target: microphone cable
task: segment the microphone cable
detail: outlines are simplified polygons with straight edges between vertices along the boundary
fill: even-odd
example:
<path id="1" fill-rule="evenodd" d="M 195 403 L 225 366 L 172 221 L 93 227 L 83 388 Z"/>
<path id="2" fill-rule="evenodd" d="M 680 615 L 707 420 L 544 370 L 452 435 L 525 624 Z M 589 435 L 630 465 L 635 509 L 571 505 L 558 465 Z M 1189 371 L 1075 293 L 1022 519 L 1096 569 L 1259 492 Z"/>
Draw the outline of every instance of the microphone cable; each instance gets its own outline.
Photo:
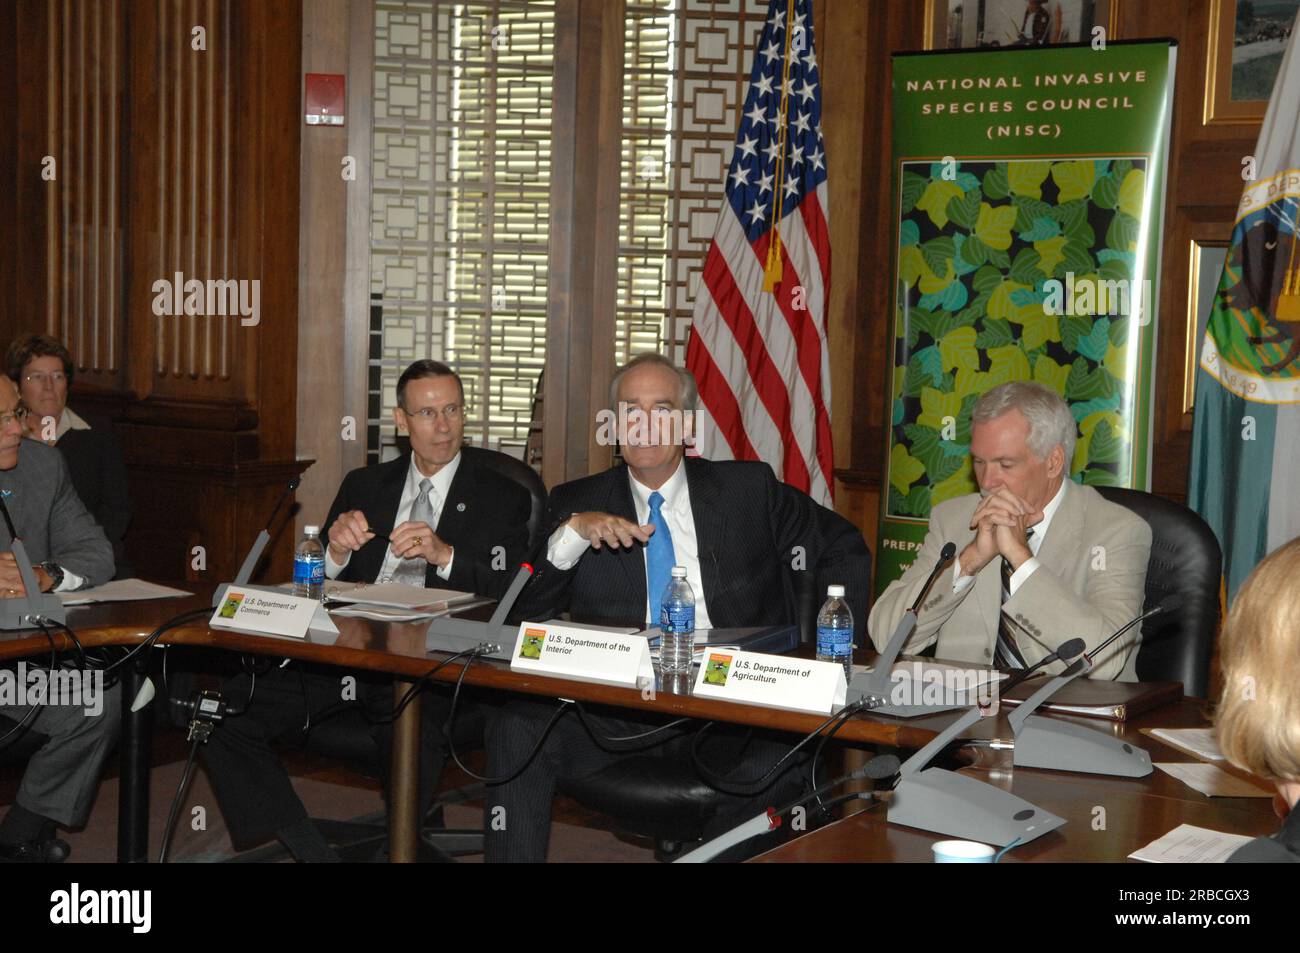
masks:
<path id="1" fill-rule="evenodd" d="M 5 746 L 9 738 L 21 732 L 35 717 L 48 701 L 48 685 L 45 700 L 39 705 L 33 704 L 27 713 L 16 725 L 0 737 L 0 751 Z M 57 647 L 51 634 L 46 627 L 41 627 L 50 645 L 51 655 L 48 669 L 51 673 L 57 665 Z"/>
<path id="2" fill-rule="evenodd" d="M 125 664 L 146 649 L 156 643 L 161 636 L 172 629 L 177 628 L 186 622 L 211 614 L 212 609 L 206 607 L 185 612 L 162 623 L 156 628 L 143 640 L 129 651 L 124 656 L 108 666 L 105 670 L 106 675 Z"/>
<path id="3" fill-rule="evenodd" d="M 394 707 L 392 714 L 379 717 L 372 716 L 365 706 L 355 700 L 335 702 L 316 712 L 313 717 L 309 710 L 303 732 L 308 731 L 312 720 L 320 722 L 351 706 L 356 705 L 365 721 L 371 725 L 393 724 L 400 716 L 418 693 L 430 687 L 429 680 L 442 668 L 456 659 L 474 655 L 481 650 L 475 648 L 450 655 L 440 661 L 427 672 L 417 678 Z M 307 702 L 305 681 L 302 685 L 305 706 Z"/>
<path id="4" fill-rule="evenodd" d="M 172 800 L 165 826 L 158 859 L 159 864 L 167 864 L 167 857 L 178 813 L 186 790 L 190 782 L 196 762 L 198 748 L 204 739 L 196 735 L 191 741 L 184 770 L 175 795 Z"/>
<path id="5" fill-rule="evenodd" d="M 597 732 L 588 720 L 588 714 L 581 702 L 574 701 L 574 705 L 580 720 L 588 732 L 602 749 L 614 753 L 647 749 L 665 743 L 671 739 L 653 742 L 640 748 L 608 748 L 602 742 L 612 745 L 628 743 L 642 740 L 694 720 L 690 716 L 678 718 L 665 724 L 640 733 L 623 736 L 607 736 Z"/>
<path id="6" fill-rule="evenodd" d="M 82 671 L 88 670 L 89 666 L 86 653 L 83 645 L 75 633 L 63 623 L 41 616 L 30 616 L 31 621 L 41 629 L 48 639 L 52 638 L 48 627 L 55 627 L 62 630 L 73 644 L 79 661 L 78 668 Z"/>
<path id="7" fill-rule="evenodd" d="M 248 694 L 244 704 L 241 708 L 228 708 L 225 714 L 227 718 L 234 717 L 238 717 L 246 713 L 251 706 L 256 687 L 257 670 L 255 665 L 245 666 L 245 674 L 249 675 L 250 683 Z M 241 666 L 247 658 L 247 656 L 241 656 Z"/>
<path id="8" fill-rule="evenodd" d="M 446 731 L 449 751 L 456 765 L 472 779 L 488 785 L 499 785 L 509 782 L 523 773 L 540 751 L 551 730 L 572 703 L 564 699 L 559 699 L 559 703 L 537 739 L 533 748 L 517 769 L 506 775 L 496 778 L 486 777 L 478 774 L 466 767 L 456 751 L 454 727 L 459 696 L 463 680 L 474 660 L 483 656 L 483 649 L 476 648 L 472 650 L 456 681 L 446 727 Z"/>
<path id="9" fill-rule="evenodd" d="M 810 782 L 817 805 L 818 811 L 825 815 L 833 804 L 824 803 L 818 790 L 817 779 L 817 764 L 827 743 L 849 721 L 867 707 L 868 699 L 865 695 L 862 699 L 846 707 L 840 714 L 839 719 L 828 733 L 822 736 L 814 752 L 810 767 Z"/>
<path id="10" fill-rule="evenodd" d="M 809 743 L 837 719 L 844 718 L 846 713 L 855 714 L 863 705 L 865 699 L 853 703 L 842 710 L 831 715 L 805 736 L 760 777 L 749 781 L 736 782 L 707 768 L 700 760 L 699 749 L 703 737 L 716 723 L 711 721 L 702 726 L 693 739 L 691 747 L 691 757 L 693 765 L 702 778 L 718 791 L 735 796 L 747 796 L 758 793 L 766 787 L 773 776 L 802 748 Z"/>

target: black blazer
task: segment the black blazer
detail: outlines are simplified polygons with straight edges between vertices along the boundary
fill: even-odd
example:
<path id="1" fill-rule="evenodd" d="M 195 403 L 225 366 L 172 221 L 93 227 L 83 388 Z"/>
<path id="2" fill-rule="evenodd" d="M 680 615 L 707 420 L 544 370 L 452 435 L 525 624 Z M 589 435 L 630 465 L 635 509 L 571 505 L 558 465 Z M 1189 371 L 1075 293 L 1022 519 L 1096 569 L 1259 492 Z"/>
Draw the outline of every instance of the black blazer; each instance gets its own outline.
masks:
<path id="1" fill-rule="evenodd" d="M 769 465 L 752 462 L 715 462 L 689 457 L 684 461 L 700 556 L 700 568 L 710 620 L 717 628 L 797 623 L 792 568 L 813 570 L 820 594 L 828 583 L 844 584 L 859 637 L 865 631 L 869 586 L 869 555 L 861 533 L 846 520 L 775 477 Z M 563 572 L 546 561 L 546 538 L 535 558 L 536 574 L 521 595 L 519 615 L 530 620 L 546 620 L 567 610 L 574 621 L 643 626 L 646 614 L 645 547 L 589 549 L 574 567 Z M 627 468 L 621 466 L 556 487 L 551 493 L 549 511 L 552 530 L 576 512 L 603 511 L 637 521 Z"/>
<path id="2" fill-rule="evenodd" d="M 95 416 L 82 415 L 92 429 L 67 431 L 55 445 L 63 454 L 74 488 L 85 507 L 99 524 L 113 548 L 117 570 L 114 578 L 127 578 L 133 573 L 125 558 L 124 537 L 130 521 L 131 513 L 126 470 L 117 438 L 108 419 Z"/>
<path id="3" fill-rule="evenodd" d="M 503 593 L 527 550 L 527 522 L 531 509 L 531 495 L 519 484 L 474 462 L 474 453 L 492 452 L 471 450 L 463 453 L 439 517 L 436 534 L 455 549 L 450 578 L 444 581 L 430 563 L 426 573 L 426 586 L 471 592 L 496 598 Z M 364 512 L 372 528 L 386 534 L 392 530 L 410 465 L 410 453 L 385 463 L 353 470 L 345 477 L 324 524 L 323 540 L 340 513 L 354 509 Z M 382 568 L 388 543 L 376 537 L 354 553 L 339 578 L 346 581 L 374 582 Z M 495 547 L 503 547 L 503 552 L 494 552 Z"/>
<path id="4" fill-rule="evenodd" d="M 1232 854 L 1228 859 L 1228 863 L 1300 863 L 1300 805 L 1296 805 L 1290 812 L 1277 833 L 1269 837 L 1259 837 L 1244 845 Z"/>

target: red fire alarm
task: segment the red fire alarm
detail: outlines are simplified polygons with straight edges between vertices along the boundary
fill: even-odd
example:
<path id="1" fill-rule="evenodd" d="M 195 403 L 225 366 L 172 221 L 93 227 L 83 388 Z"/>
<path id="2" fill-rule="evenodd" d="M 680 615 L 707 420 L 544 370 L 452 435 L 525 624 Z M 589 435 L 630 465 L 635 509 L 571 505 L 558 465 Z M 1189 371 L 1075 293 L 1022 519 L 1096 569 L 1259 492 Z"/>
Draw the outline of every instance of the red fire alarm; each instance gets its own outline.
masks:
<path id="1" fill-rule="evenodd" d="M 345 124 L 345 75 L 310 73 L 306 75 L 304 100 L 305 122 L 310 125 L 326 125 L 341 126 Z"/>

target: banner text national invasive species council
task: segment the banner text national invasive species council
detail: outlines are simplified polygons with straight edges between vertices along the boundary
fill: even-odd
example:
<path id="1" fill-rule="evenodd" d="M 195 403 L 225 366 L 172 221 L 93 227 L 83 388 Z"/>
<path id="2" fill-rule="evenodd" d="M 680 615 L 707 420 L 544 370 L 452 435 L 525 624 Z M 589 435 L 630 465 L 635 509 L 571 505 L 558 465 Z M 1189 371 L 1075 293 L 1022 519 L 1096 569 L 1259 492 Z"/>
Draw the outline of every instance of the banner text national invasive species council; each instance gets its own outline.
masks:
<path id="1" fill-rule="evenodd" d="M 893 59 L 894 177 L 897 219 L 893 252 L 893 356 L 876 591 L 904 572 L 924 538 L 932 505 L 976 490 L 969 458 L 971 410 L 981 394 L 1005 381 L 1034 380 L 1063 394 L 1080 428 L 1070 474 L 1081 483 L 1147 488 L 1149 482 L 1155 331 L 1163 206 L 1175 51 L 1167 41 L 1090 46 L 899 55 Z"/>

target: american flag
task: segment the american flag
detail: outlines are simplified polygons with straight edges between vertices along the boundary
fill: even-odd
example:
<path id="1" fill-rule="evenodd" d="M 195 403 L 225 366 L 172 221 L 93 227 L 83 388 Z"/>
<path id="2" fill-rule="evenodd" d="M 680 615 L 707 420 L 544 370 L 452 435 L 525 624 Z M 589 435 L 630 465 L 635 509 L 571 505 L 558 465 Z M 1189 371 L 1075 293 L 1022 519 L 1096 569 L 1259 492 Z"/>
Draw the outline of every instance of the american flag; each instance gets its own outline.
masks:
<path id="1" fill-rule="evenodd" d="M 826 158 L 820 125 L 821 101 L 820 77 L 814 51 L 811 0 L 772 0 L 754 55 L 750 81 L 713 241 L 707 254 L 695 303 L 686 363 L 698 380 L 701 404 L 696 423 L 696 449 L 704 458 L 761 460 L 769 463 L 780 478 L 828 506 L 833 492 L 829 359 L 826 330 L 826 306 L 831 281 Z"/>

